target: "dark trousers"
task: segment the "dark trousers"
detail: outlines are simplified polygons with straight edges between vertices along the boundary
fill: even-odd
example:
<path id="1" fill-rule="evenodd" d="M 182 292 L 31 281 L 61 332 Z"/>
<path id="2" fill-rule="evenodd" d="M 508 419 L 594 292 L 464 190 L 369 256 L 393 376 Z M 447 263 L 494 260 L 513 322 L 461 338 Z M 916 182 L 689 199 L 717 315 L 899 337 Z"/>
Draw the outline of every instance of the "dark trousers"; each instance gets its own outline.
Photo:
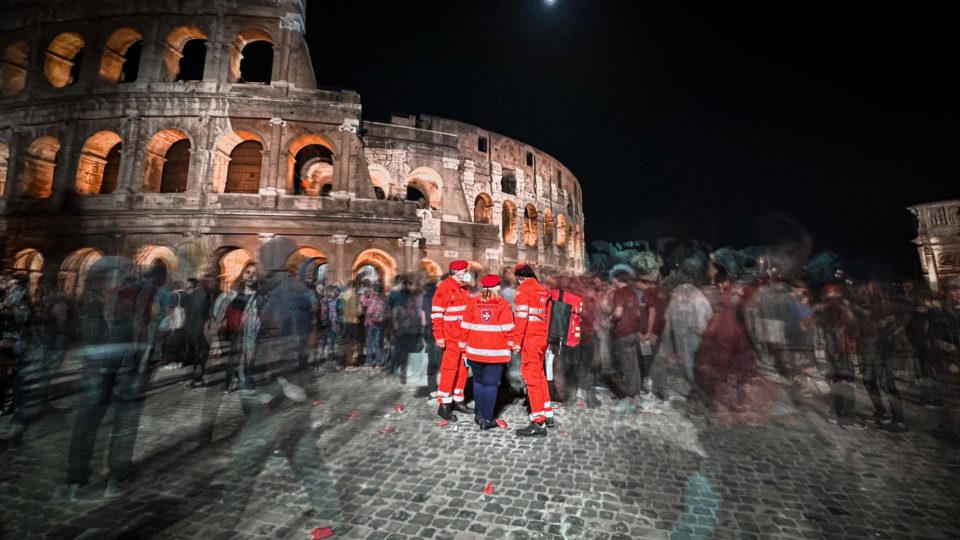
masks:
<path id="1" fill-rule="evenodd" d="M 582 342 L 574 347 L 564 347 L 564 363 L 566 379 L 566 396 L 568 400 L 575 397 L 578 389 L 582 390 L 587 398 L 595 394 L 594 347 L 594 342 Z"/>
<path id="2" fill-rule="evenodd" d="M 205 337 L 202 331 L 198 332 L 193 331 L 185 337 L 185 362 L 193 365 L 193 375 L 192 377 L 195 382 L 201 382 L 205 374 L 206 366 L 209 356 L 210 346 Z"/>
<path id="3" fill-rule="evenodd" d="M 505 364 L 484 363 L 471 360 L 469 364 L 473 372 L 473 382 L 475 409 L 477 414 L 482 420 L 489 421 L 493 420 L 493 414 L 496 403 L 498 390 Z"/>
<path id="4" fill-rule="evenodd" d="M 903 422 L 904 418 L 901 397 L 895 383 L 895 378 L 892 365 L 889 361 L 889 347 L 884 339 L 863 339 L 862 352 L 864 364 L 863 382 L 874 406 L 876 414 L 884 414 L 885 410 L 882 393 L 886 393 L 889 401 L 891 417 L 895 422 Z"/>
<path id="5" fill-rule="evenodd" d="M 639 343 L 638 336 L 634 334 L 618 338 L 613 338 L 613 371 L 609 376 L 611 389 L 619 399 L 636 397 L 640 392 L 639 351 Z"/>
<path id="6" fill-rule="evenodd" d="M 855 378 L 853 364 L 849 354 L 844 351 L 843 333 L 827 331 L 825 335 L 826 355 L 831 368 L 831 390 L 835 414 L 840 422 L 846 421 L 850 422 L 855 421 L 855 393 L 854 386 Z"/>
<path id="7" fill-rule="evenodd" d="M 401 375 L 405 373 L 407 364 L 408 355 L 415 351 L 416 346 L 419 336 L 415 333 L 395 333 L 393 341 L 391 354 L 390 367 L 392 372 Z"/>

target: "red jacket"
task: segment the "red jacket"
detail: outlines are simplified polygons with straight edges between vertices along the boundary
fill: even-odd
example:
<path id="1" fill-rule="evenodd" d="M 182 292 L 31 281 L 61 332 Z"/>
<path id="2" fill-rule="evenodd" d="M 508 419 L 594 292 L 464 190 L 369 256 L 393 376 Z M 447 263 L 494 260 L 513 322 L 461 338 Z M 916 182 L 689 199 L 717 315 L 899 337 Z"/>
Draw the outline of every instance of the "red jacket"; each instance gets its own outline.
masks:
<path id="1" fill-rule="evenodd" d="M 515 300 L 516 312 L 516 323 L 513 341 L 522 345 L 539 346 L 546 346 L 548 330 L 548 301 L 550 297 L 549 291 L 538 281 L 532 278 L 526 278 L 517 289 Z"/>
<path id="2" fill-rule="evenodd" d="M 510 362 L 513 343 L 511 339 L 515 327 L 513 315 L 509 303 L 502 298 L 497 297 L 486 300 L 476 297 L 469 299 L 461 324 L 462 330 L 459 345 L 466 359 L 484 363 L 506 363 Z"/>
<path id="3" fill-rule="evenodd" d="M 438 285 L 432 301 L 431 315 L 432 327 L 435 340 L 445 340 L 445 347 L 457 349 L 461 330 L 460 323 L 469 297 L 466 290 L 450 275 Z"/>

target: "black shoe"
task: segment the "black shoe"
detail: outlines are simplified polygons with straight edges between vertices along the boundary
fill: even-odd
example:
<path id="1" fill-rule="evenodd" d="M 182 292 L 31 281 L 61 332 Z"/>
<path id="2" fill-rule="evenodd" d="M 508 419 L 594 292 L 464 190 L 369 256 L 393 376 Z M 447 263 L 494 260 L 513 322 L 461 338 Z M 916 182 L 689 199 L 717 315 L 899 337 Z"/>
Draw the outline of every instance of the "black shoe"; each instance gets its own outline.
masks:
<path id="1" fill-rule="evenodd" d="M 475 414 L 474 416 L 474 420 L 475 424 L 480 425 L 482 421 L 479 415 Z"/>
<path id="2" fill-rule="evenodd" d="M 556 428 L 557 424 L 555 418 L 556 417 L 547 417 L 544 424 L 546 428 Z"/>
<path id="3" fill-rule="evenodd" d="M 453 401 L 453 411 L 457 412 L 468 413 L 474 413 L 474 409 L 467 406 L 464 402 Z"/>
<path id="4" fill-rule="evenodd" d="M 518 429 L 516 431 L 516 435 L 519 437 L 546 436 L 547 434 L 547 429 L 544 425 L 533 422 L 531 422 L 527 427 Z"/>
<path id="5" fill-rule="evenodd" d="M 494 420 L 479 420 L 478 424 L 480 430 L 485 430 L 494 429 L 499 427 L 498 423 Z"/>
<path id="6" fill-rule="evenodd" d="M 892 421 L 885 425 L 883 429 L 891 433 L 901 433 L 908 432 L 909 430 L 905 423 L 901 421 Z"/>
<path id="7" fill-rule="evenodd" d="M 602 403 L 601 403 L 600 399 L 595 396 L 592 396 L 587 399 L 586 403 L 588 408 L 597 408 L 601 407 Z"/>
<path id="8" fill-rule="evenodd" d="M 449 404 L 440 404 L 438 410 L 438 414 L 441 418 L 450 422 L 457 422 L 457 417 L 453 413 L 453 405 L 448 403 Z"/>

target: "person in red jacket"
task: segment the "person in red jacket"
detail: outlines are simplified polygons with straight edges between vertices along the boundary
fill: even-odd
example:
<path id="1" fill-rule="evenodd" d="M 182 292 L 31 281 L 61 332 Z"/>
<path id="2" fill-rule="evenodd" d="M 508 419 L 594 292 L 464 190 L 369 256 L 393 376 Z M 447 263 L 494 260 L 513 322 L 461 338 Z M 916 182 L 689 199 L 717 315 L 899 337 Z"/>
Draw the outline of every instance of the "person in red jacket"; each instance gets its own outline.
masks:
<path id="1" fill-rule="evenodd" d="M 443 351 L 440 369 L 437 399 L 439 403 L 438 415 L 445 420 L 457 421 L 452 411 L 473 412 L 464 405 L 464 390 L 468 376 L 467 368 L 462 361 L 462 351 L 459 345 L 461 328 L 460 323 L 469 297 L 466 286 L 467 278 L 467 260 L 454 260 L 449 265 L 450 275 L 438 285 L 432 301 L 431 314 L 433 333 L 437 347 Z"/>
<path id="2" fill-rule="evenodd" d="M 516 267 L 514 274 L 519 284 L 515 299 L 516 318 L 514 337 L 514 350 L 519 350 L 521 354 L 521 374 L 527 389 L 527 394 L 530 410 L 530 423 L 527 427 L 516 430 L 517 436 L 546 436 L 546 427 L 554 427 L 553 411 L 550 405 L 550 397 L 545 372 L 545 353 L 547 349 L 549 292 L 537 279 L 534 270 L 527 264 L 521 264 Z"/>
<path id="3" fill-rule="evenodd" d="M 515 326 L 513 314 L 510 305 L 500 294 L 500 278 L 496 275 L 487 275 L 480 280 L 482 288 L 479 296 L 468 299 L 461 326 L 462 331 L 459 345 L 473 372 L 474 395 L 476 415 L 474 420 L 482 431 L 499 426 L 494 418 L 494 410 L 498 389 L 504 366 L 509 363 L 513 346 L 512 337 Z"/>

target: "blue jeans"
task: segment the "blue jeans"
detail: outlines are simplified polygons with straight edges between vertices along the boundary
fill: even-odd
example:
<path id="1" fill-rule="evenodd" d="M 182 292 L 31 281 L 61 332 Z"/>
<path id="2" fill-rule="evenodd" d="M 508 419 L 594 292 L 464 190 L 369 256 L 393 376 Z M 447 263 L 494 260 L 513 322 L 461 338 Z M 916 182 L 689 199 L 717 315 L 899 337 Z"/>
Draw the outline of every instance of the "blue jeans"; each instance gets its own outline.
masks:
<path id="1" fill-rule="evenodd" d="M 384 361 L 383 354 L 383 327 L 378 325 L 366 326 L 366 343 L 367 353 L 365 365 L 376 367 L 382 366 Z"/>
<path id="2" fill-rule="evenodd" d="M 484 363 L 470 360 L 469 365 L 473 371 L 474 398 L 476 414 L 484 421 L 493 421 L 494 410 L 497 398 L 497 393 L 505 364 Z"/>

